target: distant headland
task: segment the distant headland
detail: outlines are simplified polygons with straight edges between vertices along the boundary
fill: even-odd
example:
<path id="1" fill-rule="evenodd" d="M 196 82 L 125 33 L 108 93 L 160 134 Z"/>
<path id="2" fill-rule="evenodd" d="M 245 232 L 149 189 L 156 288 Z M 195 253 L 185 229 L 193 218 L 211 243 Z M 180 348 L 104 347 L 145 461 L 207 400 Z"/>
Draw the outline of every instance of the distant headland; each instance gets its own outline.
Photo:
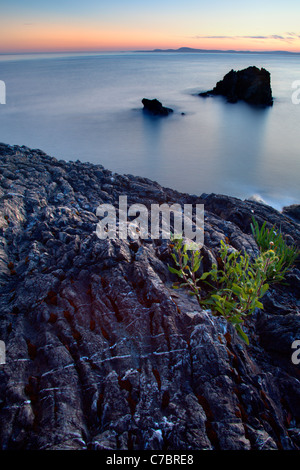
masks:
<path id="1" fill-rule="evenodd" d="M 237 50 L 222 50 L 214 49 L 216 50 L 206 49 L 199 49 L 187 47 L 181 47 L 177 49 L 164 49 L 142 50 L 137 50 L 133 52 L 145 53 L 149 52 L 153 52 L 188 53 L 228 53 L 259 54 L 275 54 L 296 55 L 300 55 L 300 52 L 285 51 L 280 50 L 270 51 L 259 51 Z"/>

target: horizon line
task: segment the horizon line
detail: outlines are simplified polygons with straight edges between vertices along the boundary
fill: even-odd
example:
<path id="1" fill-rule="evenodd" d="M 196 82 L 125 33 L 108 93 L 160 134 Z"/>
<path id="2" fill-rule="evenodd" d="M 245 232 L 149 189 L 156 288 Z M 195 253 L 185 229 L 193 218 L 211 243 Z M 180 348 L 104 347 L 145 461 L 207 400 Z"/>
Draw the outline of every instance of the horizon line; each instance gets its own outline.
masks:
<path id="1" fill-rule="evenodd" d="M 269 50 L 248 50 L 226 49 L 204 49 L 188 47 L 183 46 L 176 49 L 170 48 L 164 49 L 160 48 L 150 49 L 130 49 L 126 50 L 118 49 L 110 50 L 112 49 L 76 49 L 54 50 L 49 50 L 7 51 L 0 51 L 0 55 L 15 55 L 38 54 L 58 54 L 75 53 L 73 54 L 82 53 L 149 53 L 153 52 L 157 53 L 162 52 L 168 53 L 177 52 L 186 53 L 190 52 L 197 53 L 243 53 L 248 54 L 252 53 L 265 54 L 275 53 L 280 54 L 300 54 L 300 51 L 278 50 L 279 49 Z"/>

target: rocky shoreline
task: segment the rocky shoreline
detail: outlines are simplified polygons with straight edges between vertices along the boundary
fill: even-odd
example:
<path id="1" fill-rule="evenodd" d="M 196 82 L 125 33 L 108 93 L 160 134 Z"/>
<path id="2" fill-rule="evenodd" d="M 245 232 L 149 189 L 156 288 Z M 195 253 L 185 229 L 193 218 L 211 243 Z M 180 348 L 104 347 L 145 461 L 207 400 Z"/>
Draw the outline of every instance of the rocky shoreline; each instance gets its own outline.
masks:
<path id="1" fill-rule="evenodd" d="M 190 195 L 176 192 L 148 179 L 129 175 L 117 175 L 99 165 L 87 163 L 59 161 L 39 150 L 0 144 L 0 204 L 1 208 L 0 277 L 1 288 L 0 313 L 0 338 L 6 344 L 6 364 L 0 365 L 0 448 L 14 450 L 86 450 L 241 450 L 300 450 L 300 366 L 291 362 L 292 342 L 300 338 L 299 293 L 300 271 L 296 266 L 287 277 L 288 285 L 273 285 L 262 300 L 265 308 L 251 317 L 246 326 L 251 346 L 245 345 L 226 322 L 201 309 L 185 291 L 172 289 L 173 278 L 167 267 L 171 260 L 169 242 L 158 240 L 99 240 L 95 234 L 97 206 L 102 203 L 117 205 L 119 196 L 127 195 L 129 204 L 139 203 L 149 207 L 151 203 L 205 204 L 204 266 L 207 270 L 215 259 L 221 240 L 254 256 L 259 252 L 250 230 L 251 216 L 255 215 L 257 221 L 279 226 L 289 242 L 300 244 L 300 225 L 289 216 L 261 203 L 215 194 Z"/>

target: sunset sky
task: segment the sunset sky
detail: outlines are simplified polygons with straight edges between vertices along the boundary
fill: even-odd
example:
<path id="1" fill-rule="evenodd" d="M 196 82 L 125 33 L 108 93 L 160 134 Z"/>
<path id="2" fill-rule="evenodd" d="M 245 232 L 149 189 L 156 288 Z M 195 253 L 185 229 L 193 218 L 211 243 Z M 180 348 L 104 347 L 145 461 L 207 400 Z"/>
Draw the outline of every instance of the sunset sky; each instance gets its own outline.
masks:
<path id="1" fill-rule="evenodd" d="M 198 0 L 68 0 L 2 0 L 0 8 L 0 52 L 79 51 L 105 51 L 187 47 L 208 49 L 263 50 L 283 50 L 300 52 L 300 0 L 212 0 L 208 1 Z"/>

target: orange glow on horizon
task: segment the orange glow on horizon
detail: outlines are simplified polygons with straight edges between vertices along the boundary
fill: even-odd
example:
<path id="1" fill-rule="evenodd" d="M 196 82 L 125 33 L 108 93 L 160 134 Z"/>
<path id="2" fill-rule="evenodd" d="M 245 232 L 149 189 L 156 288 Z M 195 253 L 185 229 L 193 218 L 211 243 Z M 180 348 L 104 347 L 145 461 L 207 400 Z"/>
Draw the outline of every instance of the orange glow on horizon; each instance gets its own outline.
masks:
<path id="1" fill-rule="evenodd" d="M 73 27 L 62 25 L 23 25 L 16 29 L 7 27 L 1 28 L 0 35 L 0 52 L 24 52 L 95 51 L 119 51 L 163 49 L 176 49 L 180 47 L 187 47 L 211 50 L 261 51 L 284 50 L 294 52 L 300 52 L 300 38 L 292 42 L 275 40 L 272 36 L 263 38 L 255 38 L 239 36 L 233 37 L 198 37 L 177 36 L 166 31 L 129 30 L 129 29 L 118 30 L 83 27 Z"/>

